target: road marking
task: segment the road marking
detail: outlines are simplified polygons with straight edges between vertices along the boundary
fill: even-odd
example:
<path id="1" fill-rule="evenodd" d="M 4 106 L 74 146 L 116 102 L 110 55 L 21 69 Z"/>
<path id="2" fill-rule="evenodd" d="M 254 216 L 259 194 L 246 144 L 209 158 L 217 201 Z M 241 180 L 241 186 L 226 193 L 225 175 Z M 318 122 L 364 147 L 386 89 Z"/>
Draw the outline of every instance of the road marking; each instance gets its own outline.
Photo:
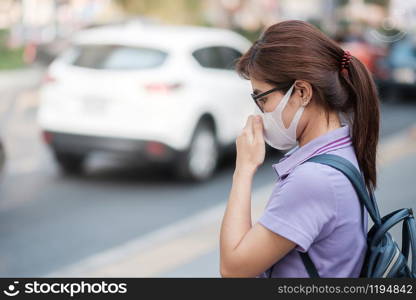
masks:
<path id="1" fill-rule="evenodd" d="M 220 226 L 225 208 L 226 202 L 217 205 L 212 208 L 160 229 L 149 233 L 144 236 L 86 258 L 74 264 L 45 275 L 49 277 L 157 277 L 176 268 L 215 250 L 219 245 L 219 236 Z M 410 138 L 409 131 L 405 130 L 383 142 L 380 146 L 380 156 L 379 165 L 382 167 L 410 153 L 416 153 L 416 138 Z M 273 183 L 252 191 L 252 219 L 256 221 L 264 209 L 273 188 Z"/>
<path id="2" fill-rule="evenodd" d="M 158 273 L 178 266 L 204 253 L 211 251 L 217 245 L 219 236 L 219 226 L 225 210 L 226 202 L 217 205 L 203 212 L 199 213 L 155 231 L 149 233 L 144 236 L 87 258 L 73 265 L 46 275 L 48 277 L 74 277 L 78 276 L 87 277 L 104 276 L 123 277 L 127 276 L 144 277 L 154 276 Z M 252 206 L 256 209 L 252 210 L 258 214 L 263 208 L 272 190 L 273 185 L 268 185 L 255 190 L 252 197 Z"/>

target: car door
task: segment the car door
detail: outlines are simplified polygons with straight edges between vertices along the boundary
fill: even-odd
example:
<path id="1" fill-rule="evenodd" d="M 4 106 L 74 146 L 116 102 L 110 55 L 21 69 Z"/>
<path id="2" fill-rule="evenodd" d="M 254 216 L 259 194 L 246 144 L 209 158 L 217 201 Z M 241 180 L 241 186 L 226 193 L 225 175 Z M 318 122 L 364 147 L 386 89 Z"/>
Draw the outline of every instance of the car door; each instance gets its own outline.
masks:
<path id="1" fill-rule="evenodd" d="M 227 142 L 233 142 L 238 133 L 240 132 L 246 118 L 254 109 L 250 96 L 250 85 L 248 81 L 240 78 L 234 69 L 235 62 L 241 56 L 241 52 L 232 47 L 226 46 L 211 46 L 198 49 L 193 52 L 194 57 L 201 67 L 204 68 L 203 77 L 203 84 L 210 98 L 210 102 L 215 106 L 216 116 L 219 128 L 217 132 L 221 135 L 220 138 Z"/>
<path id="2" fill-rule="evenodd" d="M 226 93 L 230 96 L 231 101 L 227 102 L 232 106 L 228 109 L 232 112 L 238 113 L 235 120 L 236 131 L 238 132 L 244 124 L 248 115 L 253 113 L 254 105 L 250 95 L 252 91 L 251 90 L 251 86 L 249 81 L 244 79 L 239 76 L 235 70 L 235 64 L 242 54 L 239 50 L 231 47 L 218 47 L 219 55 L 220 55 L 226 70 L 229 71 L 229 75 L 227 89 Z"/>

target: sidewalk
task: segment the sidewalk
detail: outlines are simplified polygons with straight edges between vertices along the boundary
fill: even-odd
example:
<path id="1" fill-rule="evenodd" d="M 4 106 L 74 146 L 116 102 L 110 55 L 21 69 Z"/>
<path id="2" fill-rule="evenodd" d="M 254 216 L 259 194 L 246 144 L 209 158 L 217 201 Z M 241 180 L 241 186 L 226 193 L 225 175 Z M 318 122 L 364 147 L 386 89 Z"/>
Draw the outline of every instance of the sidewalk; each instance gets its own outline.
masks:
<path id="1" fill-rule="evenodd" d="M 225 202 L 209 210 L 188 218 L 169 227 L 159 230 L 137 240 L 96 255 L 67 268 L 46 275 L 52 277 L 220 277 L 219 268 L 219 233 L 226 202 Z M 414 182 L 414 172 L 416 168 L 416 126 L 383 141 L 379 151 L 379 186 L 376 193 L 381 215 L 402 207 L 412 207 L 416 210 L 416 186 Z M 252 217 L 253 223 L 259 218 L 265 206 L 273 187 L 269 185 L 253 191 L 252 200 Z M 401 243 L 401 237 L 398 233 L 400 225 L 392 231 L 396 242 Z"/>
<path id="2" fill-rule="evenodd" d="M 3 91 L 7 89 L 14 88 L 14 89 L 21 88 L 25 88 L 37 86 L 40 82 L 45 71 L 45 67 L 38 65 L 29 66 L 24 68 L 19 69 L 7 70 L 0 70 L 0 90 Z"/>

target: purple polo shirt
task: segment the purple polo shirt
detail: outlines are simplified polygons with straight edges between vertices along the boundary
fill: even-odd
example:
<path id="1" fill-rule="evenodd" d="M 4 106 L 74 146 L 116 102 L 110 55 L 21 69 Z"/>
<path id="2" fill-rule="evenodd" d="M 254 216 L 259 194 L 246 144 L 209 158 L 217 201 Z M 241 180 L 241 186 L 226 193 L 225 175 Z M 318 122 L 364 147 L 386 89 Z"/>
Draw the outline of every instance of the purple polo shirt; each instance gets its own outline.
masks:
<path id="1" fill-rule="evenodd" d="M 346 123 L 342 127 L 331 131 L 313 140 L 301 147 L 296 147 L 285 155 L 278 163 L 273 165 L 278 177 L 277 181 L 264 211 L 258 222 L 270 230 L 294 242 L 297 246 L 273 266 L 273 272 L 271 277 L 309 277 L 298 252 L 308 252 L 321 277 L 359 277 L 366 249 L 366 240 L 368 216 L 366 209 L 362 222 L 360 204 L 355 191 L 348 179 L 340 172 L 328 166 L 311 162 L 301 163 L 312 156 L 324 153 L 330 153 L 344 157 L 358 167 L 357 161 L 351 139 L 350 130 Z M 268 277 L 271 267 L 255 277 L 258 278 Z"/>

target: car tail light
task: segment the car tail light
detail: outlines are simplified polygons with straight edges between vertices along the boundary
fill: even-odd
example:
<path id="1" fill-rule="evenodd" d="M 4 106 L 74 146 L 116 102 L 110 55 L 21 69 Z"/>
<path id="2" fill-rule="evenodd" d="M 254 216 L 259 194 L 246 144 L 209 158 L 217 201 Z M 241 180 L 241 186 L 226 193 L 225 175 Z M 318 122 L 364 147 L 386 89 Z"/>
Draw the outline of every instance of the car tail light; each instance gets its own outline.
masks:
<path id="1" fill-rule="evenodd" d="M 53 135 L 52 134 L 52 133 L 46 131 L 42 131 L 42 135 L 43 139 L 46 144 L 51 144 Z"/>
<path id="2" fill-rule="evenodd" d="M 182 85 L 181 83 L 148 83 L 150 84 L 146 84 L 145 87 L 146 91 L 150 92 L 151 93 L 165 93 L 165 94 L 173 91 L 178 89 L 183 86 Z"/>
<path id="3" fill-rule="evenodd" d="M 50 75 L 50 73 L 46 73 L 42 80 L 43 84 L 46 84 L 56 82 L 56 78 Z"/>
<path id="4" fill-rule="evenodd" d="M 146 145 L 146 149 L 147 153 L 148 153 L 155 156 L 161 156 L 165 153 L 166 147 L 165 145 L 157 142 L 148 142 Z"/>

